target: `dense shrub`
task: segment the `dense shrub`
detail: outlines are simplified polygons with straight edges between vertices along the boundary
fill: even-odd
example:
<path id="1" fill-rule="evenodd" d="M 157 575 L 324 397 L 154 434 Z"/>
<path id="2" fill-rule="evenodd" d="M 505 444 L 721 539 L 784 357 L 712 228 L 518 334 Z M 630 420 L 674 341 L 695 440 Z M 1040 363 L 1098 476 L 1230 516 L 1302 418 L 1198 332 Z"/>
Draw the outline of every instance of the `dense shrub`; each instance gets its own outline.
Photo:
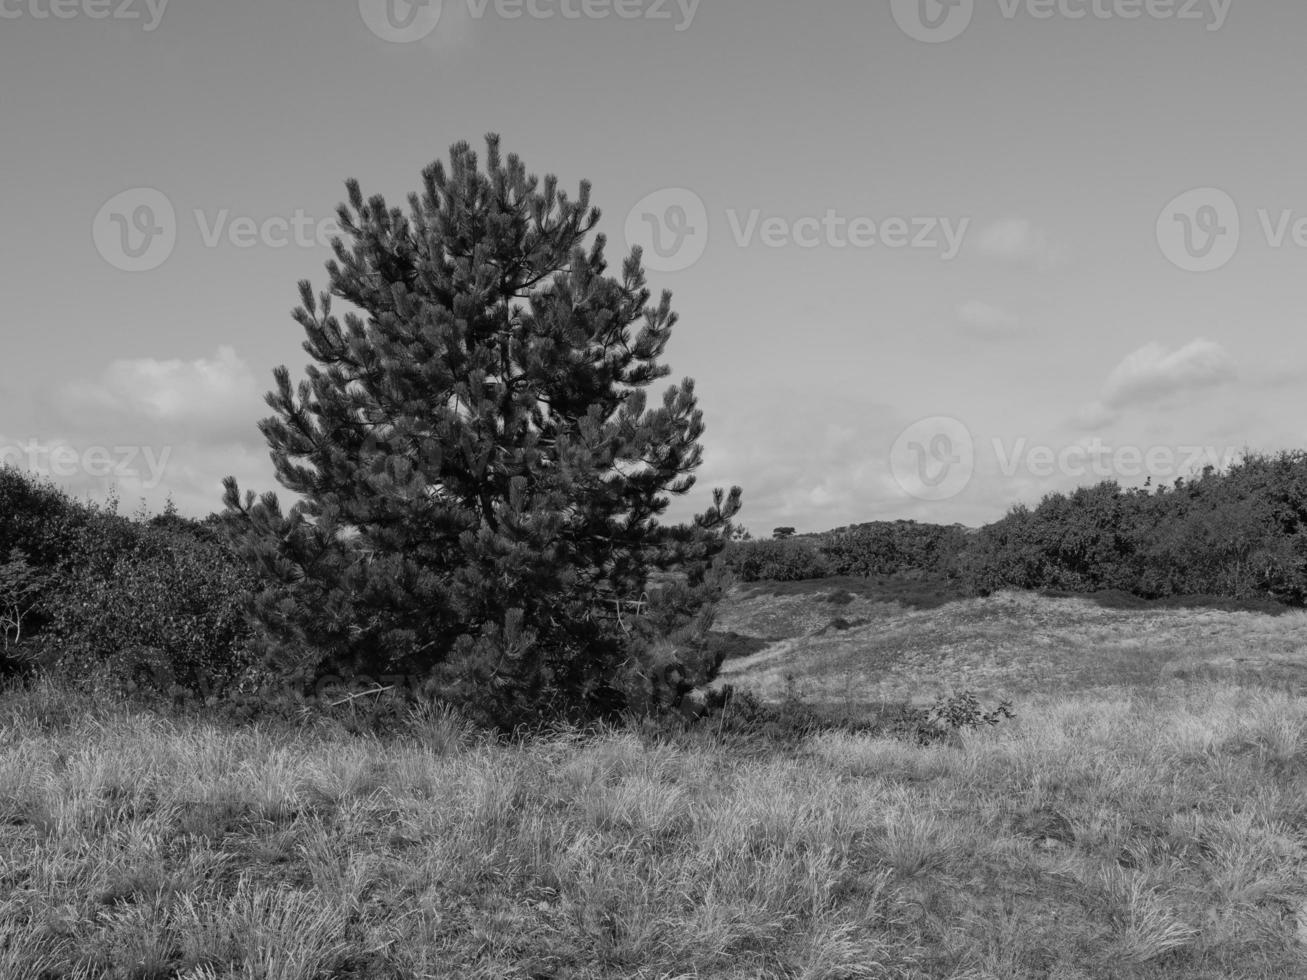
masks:
<path id="1" fill-rule="evenodd" d="M 252 574 L 225 543 L 217 527 L 166 513 L 149 520 L 142 514 L 133 519 L 116 514 L 116 500 L 104 505 L 77 502 L 49 483 L 9 467 L 0 468 L 0 610 L 0 619 L 7 625 L 0 655 L 0 671 L 35 665 L 88 681 L 116 683 L 125 689 L 183 690 L 203 696 L 226 684 L 248 667 L 248 633 L 243 606 L 252 588 Z M 21 615 L 21 635 L 13 622 Z"/>
<path id="2" fill-rule="evenodd" d="M 729 565 L 743 581 L 791 581 L 839 576 L 873 577 L 878 576 L 923 575 L 950 578 L 958 574 L 962 554 L 969 545 L 972 533 L 962 526 L 943 526 L 903 520 L 890 522 L 873 522 L 800 537 L 786 536 L 771 540 L 734 542 L 728 550 Z"/>
<path id="3" fill-rule="evenodd" d="M 0 465 L 0 563 L 8 569 L 0 579 L 0 608 L 7 621 L 21 619 L 21 629 L 11 623 L 0 658 L 0 676 L 23 667 L 31 650 L 31 642 L 51 619 L 48 594 L 58 574 L 66 574 L 75 562 L 94 510 L 77 502 L 50 482 L 37 479 L 8 465 Z"/>
<path id="4" fill-rule="evenodd" d="M 41 635 L 41 661 L 52 667 L 86 672 L 103 663 L 127 689 L 144 686 L 206 696 L 227 685 L 250 665 L 249 634 L 244 607 L 253 587 L 253 577 L 247 566 L 223 542 L 212 528 L 174 516 L 152 522 L 132 521 L 113 514 L 95 514 L 87 526 L 74 567 L 62 577 L 50 598 L 51 618 Z"/>
<path id="5" fill-rule="evenodd" d="M 39 479 L 6 464 L 0 466 L 0 555 L 7 556 L 16 548 L 21 549 L 34 567 L 51 569 L 68 566 L 94 510 L 92 506 L 73 501 L 68 494 L 48 481 Z"/>
<path id="6" fill-rule="evenodd" d="M 1085 592 L 1117 590 L 1146 598 L 1206 595 L 1245 599 L 1271 599 L 1300 605 L 1307 601 L 1307 453 L 1283 453 L 1273 457 L 1252 455 L 1221 473 L 1212 468 L 1167 488 L 1123 490 L 1114 482 L 1046 496 L 1036 508 L 1017 506 L 1003 519 L 982 529 L 958 564 L 969 590 L 981 595 L 998 588 L 1046 589 Z"/>
<path id="7" fill-rule="evenodd" d="M 22 666 L 26 649 L 19 651 L 24 637 L 32 631 L 32 620 L 39 607 L 50 578 L 50 573 L 34 568 L 28 561 L 22 549 L 15 547 L 11 551 L 7 560 L 0 562 L 0 672 L 7 673 Z"/>
<path id="8" fill-rule="evenodd" d="M 795 581 L 826 577 L 832 573 L 812 538 L 795 538 L 734 542 L 728 545 L 726 552 L 727 566 L 743 581 Z"/>
<path id="9" fill-rule="evenodd" d="M 819 548 L 832 575 L 864 576 L 889 575 L 905 572 L 950 573 L 970 541 L 970 531 L 958 525 L 946 526 L 902 520 L 891 522 L 873 522 L 835 530 L 821 535 Z"/>

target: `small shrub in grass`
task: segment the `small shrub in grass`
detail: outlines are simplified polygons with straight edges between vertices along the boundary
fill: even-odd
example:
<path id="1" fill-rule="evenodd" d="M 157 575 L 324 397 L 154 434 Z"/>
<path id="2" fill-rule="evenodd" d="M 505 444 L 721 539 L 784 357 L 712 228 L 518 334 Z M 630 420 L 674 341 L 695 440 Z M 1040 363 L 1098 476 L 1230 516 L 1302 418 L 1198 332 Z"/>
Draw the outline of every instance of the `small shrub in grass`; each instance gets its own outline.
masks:
<path id="1" fill-rule="evenodd" d="M 777 702 L 765 702 L 750 692 L 728 685 L 708 693 L 699 712 L 691 718 L 666 717 L 641 719 L 639 732 L 652 738 L 701 738 L 705 736 L 734 745 L 754 743 L 773 748 L 792 748 L 812 736 L 829 732 L 870 735 L 900 739 L 924 746 L 940 743 L 957 744 L 959 731 L 997 724 L 1015 715 L 1007 701 L 986 712 L 973 691 L 938 697 L 929 708 L 904 703 L 887 706 L 877 713 L 862 716 L 846 712 L 838 713 L 805 703 L 792 694 Z"/>
<path id="2" fill-rule="evenodd" d="M 690 717 L 668 716 L 640 719 L 640 733 L 651 737 L 694 740 L 706 737 L 735 746 L 756 745 L 769 751 L 795 747 L 811 736 L 828 731 L 871 731 L 873 726 L 867 722 L 830 718 L 792 695 L 779 702 L 765 702 L 751 692 L 727 686 L 708 692 L 698 712 Z"/>
<path id="3" fill-rule="evenodd" d="M 965 691 L 949 696 L 939 695 L 932 706 L 924 712 L 924 716 L 917 729 L 917 739 L 920 744 L 930 744 L 934 742 L 953 739 L 957 733 L 964 729 L 975 729 L 981 726 L 995 726 L 1002 720 L 1016 718 L 1009 701 L 1003 701 L 991 711 L 983 711 L 976 695 L 970 691 Z"/>

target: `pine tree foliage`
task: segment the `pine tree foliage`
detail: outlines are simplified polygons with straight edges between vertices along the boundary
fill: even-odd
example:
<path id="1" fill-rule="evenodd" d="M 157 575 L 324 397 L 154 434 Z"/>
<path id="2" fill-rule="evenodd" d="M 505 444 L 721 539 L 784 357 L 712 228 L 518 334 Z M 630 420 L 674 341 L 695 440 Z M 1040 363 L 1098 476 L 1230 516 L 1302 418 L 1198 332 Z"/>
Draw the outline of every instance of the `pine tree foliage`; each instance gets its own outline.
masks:
<path id="1" fill-rule="evenodd" d="M 647 388 L 671 372 L 660 360 L 676 321 L 669 292 L 652 304 L 637 248 L 610 276 L 600 233 L 585 247 L 600 216 L 585 181 L 573 201 L 550 175 L 540 181 L 491 134 L 483 167 L 465 142 L 423 172 L 423 194 L 410 194 L 408 215 L 350 181 L 328 272 L 330 290 L 316 296 L 306 280 L 294 316 L 307 335 L 308 376 L 294 387 L 286 367 L 275 370 L 274 416 L 260 422 L 280 483 L 301 499 L 284 512 L 275 493 L 242 496 L 234 478 L 225 480 L 226 526 L 263 581 L 253 608 L 269 663 L 285 678 L 307 685 L 326 675 L 421 676 L 428 692 L 474 707 L 501 723 L 544 713 L 580 713 L 672 703 L 716 672 L 704 639 L 724 573 L 716 560 L 740 505 L 740 489 L 714 490 L 712 506 L 686 525 L 660 523 L 670 498 L 694 487 L 704 427 L 691 378 L 669 387 L 656 407 L 648 405 Z M 336 316 L 333 297 L 359 310 Z"/>

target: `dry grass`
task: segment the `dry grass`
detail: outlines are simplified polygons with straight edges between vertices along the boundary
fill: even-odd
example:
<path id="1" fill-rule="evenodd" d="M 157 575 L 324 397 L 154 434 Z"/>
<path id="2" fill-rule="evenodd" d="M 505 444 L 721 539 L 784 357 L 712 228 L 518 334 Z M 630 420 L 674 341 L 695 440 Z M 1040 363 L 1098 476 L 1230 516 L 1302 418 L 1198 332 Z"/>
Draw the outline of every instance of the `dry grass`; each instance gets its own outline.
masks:
<path id="1" fill-rule="evenodd" d="M 50 684 L 0 698 L 0 978 L 19 980 L 66 978 L 327 980 L 331 978 L 953 978 L 1282 978 L 1307 975 L 1307 704 L 1289 693 L 1228 679 L 1046 695 L 1017 703 L 1018 720 L 935 747 L 833 733 L 812 738 L 795 751 L 740 756 L 709 740 L 668 743 L 615 731 L 508 745 L 476 739 L 450 714 L 432 713 L 403 739 L 229 727 L 78 701 Z M 1221 646 L 1215 637 L 1241 635 L 1254 655 L 1285 656 L 1297 628 L 1289 618 L 1261 624 L 1185 612 L 1175 624 L 1200 657 Z M 1092 658 L 1093 642 L 1120 643 L 1138 629 L 1057 600 L 1042 609 L 1009 603 L 1019 630 L 1071 621 L 1076 627 L 1048 644 Z M 959 619 L 957 649 L 1018 647 L 983 610 L 967 623 L 960 603 L 935 612 Z"/>
<path id="2" fill-rule="evenodd" d="M 746 636 L 784 637 L 756 654 L 728 661 L 719 680 L 774 699 L 792 692 L 809 701 L 871 703 L 911 700 L 927 703 L 938 693 L 969 688 L 990 699 L 1095 690 L 1132 689 L 1173 682 L 1216 681 L 1307 691 L 1307 611 L 1282 614 L 1168 607 L 1106 608 L 1086 598 L 1048 598 L 1022 592 L 955 601 L 932 609 L 911 609 L 862 596 L 836 607 L 820 591 L 779 597 L 747 591 L 736 597 L 720 626 Z M 848 629 L 831 629 L 836 618 L 857 624 Z"/>

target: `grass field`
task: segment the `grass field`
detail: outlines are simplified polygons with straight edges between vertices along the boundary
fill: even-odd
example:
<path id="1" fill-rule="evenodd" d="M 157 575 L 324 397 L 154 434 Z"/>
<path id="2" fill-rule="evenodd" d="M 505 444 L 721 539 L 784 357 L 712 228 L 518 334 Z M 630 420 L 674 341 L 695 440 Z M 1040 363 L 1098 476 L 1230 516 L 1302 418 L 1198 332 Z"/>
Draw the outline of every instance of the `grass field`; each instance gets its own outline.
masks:
<path id="1" fill-rule="evenodd" d="M 831 732 L 793 744 L 724 744 L 708 733 L 666 739 L 631 732 L 565 733 L 512 746 L 477 738 L 449 714 L 424 713 L 395 738 L 359 738 L 325 722 L 308 729 L 243 728 L 95 703 L 49 684 L 0 697 L 0 978 L 54 978 L 613 978 L 1289 978 L 1307 975 L 1307 705 L 1296 693 L 1307 654 L 1307 620 L 1300 614 L 1147 606 L 1011 595 L 931 603 L 849 582 L 740 589 L 719 618 L 747 655 L 728 662 L 728 680 L 754 690 L 869 703 L 965 687 L 1013 701 L 1018 718 L 936 747 Z"/>

